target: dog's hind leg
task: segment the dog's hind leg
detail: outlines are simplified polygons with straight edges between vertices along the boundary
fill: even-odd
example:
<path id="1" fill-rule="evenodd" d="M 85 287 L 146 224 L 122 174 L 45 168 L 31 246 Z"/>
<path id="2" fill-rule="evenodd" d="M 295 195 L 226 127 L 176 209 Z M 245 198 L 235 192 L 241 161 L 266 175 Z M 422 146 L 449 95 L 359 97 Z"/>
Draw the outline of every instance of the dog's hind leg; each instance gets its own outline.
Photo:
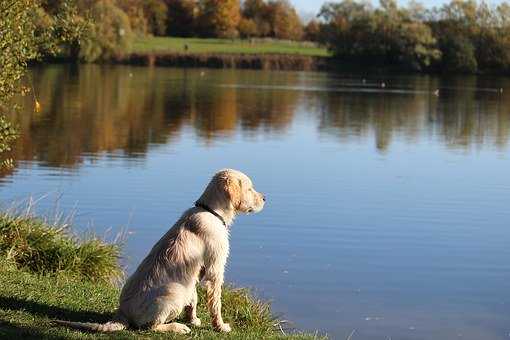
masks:
<path id="1" fill-rule="evenodd" d="M 152 330 L 160 332 L 167 332 L 171 331 L 180 334 L 186 334 L 191 332 L 190 328 L 183 324 L 175 322 L 170 322 L 168 321 L 174 320 L 180 313 L 175 309 L 169 308 L 161 315 L 160 315 L 157 321 L 151 328 Z M 169 322 L 168 324 L 164 321 Z"/>
<path id="2" fill-rule="evenodd" d="M 173 323 L 164 324 L 160 324 L 153 327 L 152 326 L 152 330 L 160 332 L 167 332 L 169 331 L 174 332 L 180 334 L 187 334 L 191 332 L 190 328 L 183 324 L 175 322 L 171 322 Z"/>
<path id="3" fill-rule="evenodd" d="M 191 297 L 190 303 L 185 307 L 187 321 L 191 323 L 193 326 L 200 327 L 201 325 L 201 321 L 197 316 L 196 312 L 198 299 L 197 292 L 195 287 L 193 287 L 193 291 Z"/>

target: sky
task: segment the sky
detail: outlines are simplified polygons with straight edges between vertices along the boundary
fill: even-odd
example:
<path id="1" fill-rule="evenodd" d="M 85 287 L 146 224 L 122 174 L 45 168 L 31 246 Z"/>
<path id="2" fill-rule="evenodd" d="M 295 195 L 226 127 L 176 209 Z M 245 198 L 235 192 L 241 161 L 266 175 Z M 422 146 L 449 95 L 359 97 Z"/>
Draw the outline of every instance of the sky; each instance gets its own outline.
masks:
<path id="1" fill-rule="evenodd" d="M 330 0 L 290 0 L 294 5 L 300 14 L 305 17 L 310 16 L 317 14 L 323 3 L 327 1 L 332 1 Z M 449 0 L 421 0 L 423 1 L 418 1 L 427 7 L 431 7 L 440 5 L 444 3 L 449 2 Z M 398 3 L 403 5 L 407 4 L 407 0 L 398 0 Z M 489 0 L 488 3 L 495 3 L 500 2 L 499 0 Z M 374 4 L 378 2 L 378 0 L 371 0 Z"/>

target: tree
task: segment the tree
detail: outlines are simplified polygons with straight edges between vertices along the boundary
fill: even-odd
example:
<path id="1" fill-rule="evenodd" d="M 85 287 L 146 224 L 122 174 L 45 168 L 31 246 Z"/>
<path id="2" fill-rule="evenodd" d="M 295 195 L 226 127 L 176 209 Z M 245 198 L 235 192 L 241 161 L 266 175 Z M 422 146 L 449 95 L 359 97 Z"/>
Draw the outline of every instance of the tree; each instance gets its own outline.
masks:
<path id="1" fill-rule="evenodd" d="M 484 2 L 477 4 L 474 0 L 466 1 L 454 0 L 449 3 L 433 10 L 429 23 L 439 43 L 439 47 L 443 55 L 439 68 L 447 71 L 466 72 L 474 72 L 482 70 L 502 71 L 506 72 L 510 71 L 510 13 L 510 8 L 506 3 L 496 7 L 491 7 Z"/>
<path id="2" fill-rule="evenodd" d="M 79 53 L 79 57 L 89 62 L 102 59 L 108 59 L 120 55 L 128 50 L 132 40 L 133 36 L 128 16 L 110 0 L 100 0 L 91 8 L 90 15 L 95 24 L 89 26 L 90 33 L 80 43 L 81 47 Z"/>
<path id="3" fill-rule="evenodd" d="M 244 19 L 250 20 L 254 22 L 257 27 L 257 36 L 263 37 L 269 35 L 271 30 L 270 15 L 271 10 L 268 5 L 264 0 L 245 0 L 243 3 L 241 12 Z"/>
<path id="4" fill-rule="evenodd" d="M 211 36 L 223 38 L 232 38 L 237 37 L 238 33 L 237 28 L 241 19 L 240 10 L 240 5 L 239 0 L 202 0 L 199 2 L 200 14 L 200 22 L 202 34 L 206 36 Z"/>
<path id="5" fill-rule="evenodd" d="M 165 0 L 168 8 L 167 25 L 167 34 L 171 36 L 178 36 L 185 37 L 192 36 L 195 32 L 195 20 L 198 10 L 198 6 L 195 0 Z"/>
<path id="6" fill-rule="evenodd" d="M 303 26 L 301 20 L 294 7 L 290 4 L 288 0 L 273 0 L 268 3 L 268 8 L 271 27 L 271 35 L 277 39 L 296 40 L 300 40 L 303 35 Z"/>
<path id="7" fill-rule="evenodd" d="M 267 11 L 267 4 L 263 1 L 265 0 L 245 0 L 243 3 L 242 9 L 242 13 L 243 17 L 250 19 L 256 19 L 264 16 Z"/>
<path id="8" fill-rule="evenodd" d="M 320 40 L 321 28 L 320 23 L 316 20 L 312 20 L 305 26 L 304 31 L 304 38 L 305 40 L 318 42 Z"/>
<path id="9" fill-rule="evenodd" d="M 144 15 L 147 20 L 148 27 L 150 32 L 155 35 L 162 36 L 166 34 L 167 28 L 167 21 L 168 9 L 166 3 L 162 0 L 145 0 L 144 3 Z"/>
<path id="10" fill-rule="evenodd" d="M 141 37 L 147 35 L 150 31 L 149 23 L 145 11 L 145 1 L 135 0 L 123 0 L 119 1 L 113 0 L 107 0 L 109 3 L 104 3 L 105 0 L 92 0 L 91 4 L 83 11 L 89 11 L 95 8 L 96 9 L 92 11 L 97 13 L 97 8 L 99 6 L 108 7 L 111 9 L 114 7 L 120 9 L 126 15 L 133 34 Z M 99 18 L 93 18 L 96 25 L 94 26 L 102 26 L 102 23 Z M 119 14 L 115 16 L 119 16 L 121 12 L 115 11 Z M 91 0 L 79 0 L 82 1 L 91 1 Z M 103 5 L 99 4 L 103 2 Z"/>
<path id="11" fill-rule="evenodd" d="M 8 0 L 0 2 L 0 12 L 2 16 L 0 22 L 0 167 L 12 165 L 12 159 L 5 159 L 5 152 L 10 151 L 11 144 L 16 137 L 16 129 L 4 116 L 17 109 L 13 101 L 15 94 L 26 95 L 31 89 L 22 83 L 28 62 L 43 57 L 42 53 L 55 54 L 60 51 L 62 45 L 71 43 L 78 39 L 82 26 L 82 21 L 77 19 L 74 5 L 66 0 L 55 1 L 51 15 L 46 15 L 43 6 L 48 4 L 32 0 Z M 41 106 L 34 95 L 34 107 L 37 111 Z M 43 18 L 44 26 L 40 23 Z"/>
<path id="12" fill-rule="evenodd" d="M 396 66 L 418 70 L 429 67 L 434 61 L 439 59 L 441 55 L 436 46 L 436 41 L 430 29 L 425 23 L 413 19 L 413 15 L 404 8 L 399 8 L 394 0 L 382 0 L 379 8 L 375 9 L 366 3 L 357 3 L 351 0 L 345 0 L 340 3 L 328 3 L 322 9 L 320 15 L 326 23 L 326 36 L 328 45 L 338 59 L 349 62 L 383 66 Z"/>
<path id="13" fill-rule="evenodd" d="M 243 17 L 240 21 L 238 28 L 239 33 L 242 38 L 250 38 L 258 36 L 259 34 L 256 22 L 252 19 L 248 19 Z"/>

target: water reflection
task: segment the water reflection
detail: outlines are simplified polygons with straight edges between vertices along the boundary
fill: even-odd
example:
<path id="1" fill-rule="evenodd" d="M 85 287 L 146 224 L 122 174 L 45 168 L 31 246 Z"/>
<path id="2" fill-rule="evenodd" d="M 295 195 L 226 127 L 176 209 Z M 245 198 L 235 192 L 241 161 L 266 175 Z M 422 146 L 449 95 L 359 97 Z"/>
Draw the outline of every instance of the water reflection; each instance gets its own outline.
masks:
<path id="1" fill-rule="evenodd" d="M 510 96 L 499 88 L 510 88 L 508 80 L 496 78 L 464 77 L 443 78 L 431 77 L 400 77 L 386 78 L 387 88 L 378 87 L 382 77 L 366 80 L 355 76 L 347 77 L 319 74 L 237 71 L 185 70 L 149 68 L 84 66 L 59 66 L 36 68 L 32 73 L 36 93 L 44 108 L 40 113 L 33 112 L 31 99 L 27 97 L 25 103 L 26 110 L 17 114 L 13 119 L 20 125 L 21 137 L 16 144 L 14 157 L 18 160 L 37 160 L 43 165 L 51 167 L 74 167 L 83 162 L 83 155 L 119 152 L 130 158 L 143 157 L 151 144 L 166 144 L 177 138 L 183 129 L 190 128 L 207 144 L 236 134 L 278 136 L 284 134 L 299 116 L 311 115 L 322 136 L 335 139 L 341 143 L 373 137 L 375 147 L 383 152 L 391 148 L 393 138 L 402 138 L 411 143 L 423 138 L 436 138 L 448 147 L 464 149 L 487 146 L 507 149 L 510 132 Z M 434 95 L 435 90 L 439 88 L 439 96 Z"/>
<path id="2" fill-rule="evenodd" d="M 359 339 L 452 339 L 463 333 L 463 339 L 501 339 L 507 337 L 510 314 L 508 292 L 509 272 L 509 181 L 510 80 L 491 77 L 394 77 L 275 72 L 190 70 L 134 67 L 66 66 L 58 65 L 33 70 L 35 88 L 44 110 L 35 114 L 27 97 L 27 110 L 13 117 L 22 129 L 14 154 L 19 163 L 15 175 L 0 178 L 3 201 L 52 192 L 62 192 L 62 210 L 73 211 L 78 203 L 79 216 L 74 226 L 88 226 L 91 218 L 99 234 L 128 220 L 130 235 L 126 249 L 128 268 L 134 268 L 160 237 L 201 192 L 208 175 L 225 166 L 243 169 L 272 200 L 263 213 L 237 220 L 232 236 L 232 259 L 227 272 L 228 281 L 240 286 L 255 287 L 261 298 L 274 301 L 274 311 L 303 329 L 328 331 L 332 338 L 346 338 L 354 328 Z M 41 211 L 53 211 L 53 201 L 42 201 Z"/>

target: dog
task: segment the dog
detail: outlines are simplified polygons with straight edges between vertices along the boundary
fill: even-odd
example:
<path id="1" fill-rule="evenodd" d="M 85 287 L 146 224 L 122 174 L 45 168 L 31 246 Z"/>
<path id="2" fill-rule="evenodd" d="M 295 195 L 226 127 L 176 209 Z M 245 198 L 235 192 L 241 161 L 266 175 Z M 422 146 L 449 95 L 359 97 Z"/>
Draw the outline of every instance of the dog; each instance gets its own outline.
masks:
<path id="1" fill-rule="evenodd" d="M 129 328 L 146 329 L 163 332 L 171 331 L 185 335 L 191 331 L 187 325 L 172 321 L 185 309 L 187 321 L 194 326 L 201 326 L 201 321 L 196 315 L 197 298 L 196 286 L 201 280 L 206 287 L 207 306 L 210 313 L 214 329 L 221 332 L 231 332 L 230 324 L 224 322 L 221 313 L 221 291 L 224 280 L 224 271 L 229 252 L 229 229 L 238 213 L 256 213 L 263 209 L 266 199 L 264 195 L 256 191 L 249 177 L 239 171 L 226 169 L 216 173 L 193 208 L 186 211 L 174 225 L 156 244 L 134 272 L 127 280 L 121 292 L 118 311 L 112 321 L 103 324 L 74 322 L 58 320 L 56 324 L 87 331 L 111 332 Z"/>

